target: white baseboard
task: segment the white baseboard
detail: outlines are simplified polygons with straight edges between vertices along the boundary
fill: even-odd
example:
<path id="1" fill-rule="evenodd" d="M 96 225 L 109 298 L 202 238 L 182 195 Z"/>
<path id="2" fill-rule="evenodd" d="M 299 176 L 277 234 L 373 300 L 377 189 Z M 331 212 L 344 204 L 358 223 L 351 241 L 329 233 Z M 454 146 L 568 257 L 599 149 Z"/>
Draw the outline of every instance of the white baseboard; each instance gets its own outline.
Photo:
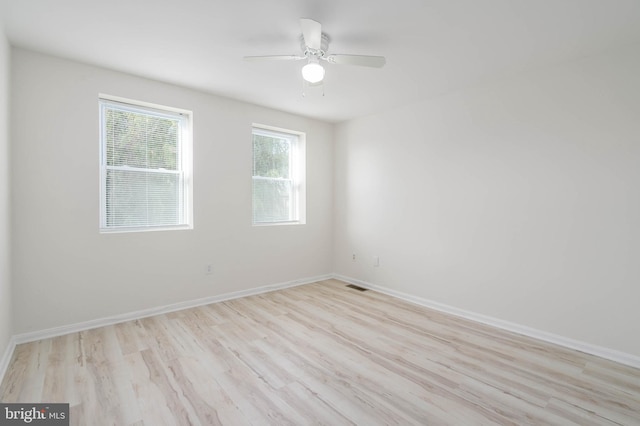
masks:
<path id="1" fill-rule="evenodd" d="M 176 303 L 98 319 L 31 332 L 18 334 L 13 336 L 14 345 L 24 343 L 55 337 L 67 334 L 101 327 L 144 318 L 209 304 L 243 297 L 260 294 L 319 281 L 330 279 L 332 275 L 324 275 L 253 288 L 245 290 Z"/>
<path id="2" fill-rule="evenodd" d="M 67 334 L 115 324 L 195 307 L 237 298 L 260 294 L 296 286 L 307 284 L 332 278 L 329 274 L 275 284 L 234 292 L 192 300 L 122 314 L 48 329 L 14 335 L 10 339 L 7 347 L 0 361 L 0 383 L 2 382 L 14 352 L 16 345 L 59 336 Z"/>
<path id="3" fill-rule="evenodd" d="M 376 285 L 360 280 L 334 273 L 332 278 L 373 290 L 419 305 L 439 311 L 512 332 L 536 339 L 607 359 L 636 368 L 640 368 L 640 357 L 623 352 L 599 346 L 543 331 L 515 323 L 457 308 L 444 304 Z"/>
<path id="4" fill-rule="evenodd" d="M 0 384 L 4 377 L 12 357 L 16 346 L 16 341 L 15 336 L 11 336 L 8 343 L 6 348 L 0 360 Z"/>
<path id="5" fill-rule="evenodd" d="M 640 357 L 568 338 L 510 322 L 460 309 L 419 297 L 393 290 L 339 274 L 329 274 L 244 290 L 156 307 L 99 319 L 32 332 L 15 335 L 11 337 L 0 361 L 0 383 L 3 379 L 17 344 L 25 343 L 110 325 L 209 304 L 283 289 L 325 280 L 333 278 L 377 291 L 409 302 L 516 333 L 569 348 L 624 364 L 636 368 L 640 368 Z"/>

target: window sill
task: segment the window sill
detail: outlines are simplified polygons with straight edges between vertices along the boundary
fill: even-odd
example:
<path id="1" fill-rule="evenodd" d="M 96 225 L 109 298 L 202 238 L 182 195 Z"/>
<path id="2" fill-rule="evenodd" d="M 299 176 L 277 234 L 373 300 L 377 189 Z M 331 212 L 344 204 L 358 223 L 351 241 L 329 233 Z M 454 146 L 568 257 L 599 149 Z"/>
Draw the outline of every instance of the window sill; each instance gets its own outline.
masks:
<path id="1" fill-rule="evenodd" d="M 106 234 L 129 233 L 147 232 L 162 231 L 171 231 L 190 230 L 194 229 L 192 225 L 179 225 L 177 226 L 168 226 L 146 227 L 133 227 L 111 228 L 100 228 L 100 234 Z"/>
<path id="2" fill-rule="evenodd" d="M 303 221 L 283 221 L 281 222 L 265 222 L 253 223 L 252 226 L 255 227 L 262 227 L 277 226 L 298 225 L 304 225 L 307 223 Z"/>

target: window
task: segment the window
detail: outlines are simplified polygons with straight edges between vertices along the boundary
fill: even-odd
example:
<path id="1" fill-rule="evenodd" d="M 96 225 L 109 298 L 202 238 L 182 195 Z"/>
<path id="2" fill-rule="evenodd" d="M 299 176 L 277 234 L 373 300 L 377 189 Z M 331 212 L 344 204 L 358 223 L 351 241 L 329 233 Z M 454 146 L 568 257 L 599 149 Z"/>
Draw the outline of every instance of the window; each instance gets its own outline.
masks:
<path id="1" fill-rule="evenodd" d="M 101 203 L 100 228 L 102 232 L 117 231 L 134 231 L 164 229 L 183 229 L 192 227 L 191 212 L 191 159 L 190 112 L 132 101 L 101 96 L 99 102 L 100 109 L 101 181 Z"/>
<path id="2" fill-rule="evenodd" d="M 253 138 L 253 225 L 291 224 L 305 224 L 305 186 L 304 182 L 305 168 L 305 135 L 301 133 L 254 125 L 252 133 Z"/>

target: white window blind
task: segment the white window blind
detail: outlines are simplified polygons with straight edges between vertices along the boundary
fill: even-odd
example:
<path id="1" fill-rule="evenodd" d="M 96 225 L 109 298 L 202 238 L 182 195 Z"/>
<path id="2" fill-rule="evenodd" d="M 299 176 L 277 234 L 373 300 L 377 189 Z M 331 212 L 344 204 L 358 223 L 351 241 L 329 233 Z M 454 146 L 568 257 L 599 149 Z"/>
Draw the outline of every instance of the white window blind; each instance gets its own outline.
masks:
<path id="1" fill-rule="evenodd" d="M 185 164 L 187 160 L 188 114 L 105 99 L 100 99 L 101 135 L 101 175 L 102 179 L 101 216 L 101 229 L 105 231 L 114 230 L 145 230 L 190 226 L 187 168 Z"/>
<path id="2" fill-rule="evenodd" d="M 304 223 L 304 147 L 300 134 L 272 130 L 258 127 L 254 127 L 252 132 L 253 138 L 253 168 L 252 181 L 253 221 L 254 225 L 269 224 Z"/>

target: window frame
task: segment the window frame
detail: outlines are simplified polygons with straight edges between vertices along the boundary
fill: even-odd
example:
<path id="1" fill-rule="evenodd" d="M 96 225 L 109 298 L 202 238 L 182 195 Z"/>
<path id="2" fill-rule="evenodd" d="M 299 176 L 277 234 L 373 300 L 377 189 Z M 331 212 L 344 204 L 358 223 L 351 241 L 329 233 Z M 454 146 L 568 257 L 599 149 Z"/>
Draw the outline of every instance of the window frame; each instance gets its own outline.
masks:
<path id="1" fill-rule="evenodd" d="M 99 221 L 99 233 L 120 233 L 193 229 L 193 189 L 192 166 L 193 162 L 192 117 L 193 113 L 187 110 L 141 101 L 109 95 L 100 93 L 98 97 L 99 117 L 100 204 Z M 179 216 L 179 223 L 175 225 L 118 226 L 107 226 L 107 171 L 110 167 L 124 170 L 141 171 L 145 170 L 153 172 L 172 174 L 181 174 L 180 197 L 182 201 Z M 178 133 L 179 145 L 178 161 L 180 168 L 175 171 L 159 169 L 148 169 L 125 166 L 107 166 L 107 147 L 105 121 L 105 111 L 110 105 L 119 109 L 136 113 L 146 114 L 180 120 L 180 129 Z"/>
<path id="2" fill-rule="evenodd" d="M 251 216 L 252 226 L 257 227 L 269 226 L 302 225 L 306 224 L 306 133 L 267 125 L 253 123 L 251 129 L 251 165 L 252 169 L 251 174 Z M 282 221 L 255 221 L 255 208 L 253 184 L 256 178 L 266 180 L 284 180 L 281 178 L 272 178 L 253 175 L 253 170 L 255 159 L 255 155 L 253 143 L 253 136 L 256 134 L 288 139 L 290 144 L 289 157 L 289 179 L 283 179 L 292 181 L 292 197 L 290 209 L 291 209 L 290 215 L 293 219 Z"/>

